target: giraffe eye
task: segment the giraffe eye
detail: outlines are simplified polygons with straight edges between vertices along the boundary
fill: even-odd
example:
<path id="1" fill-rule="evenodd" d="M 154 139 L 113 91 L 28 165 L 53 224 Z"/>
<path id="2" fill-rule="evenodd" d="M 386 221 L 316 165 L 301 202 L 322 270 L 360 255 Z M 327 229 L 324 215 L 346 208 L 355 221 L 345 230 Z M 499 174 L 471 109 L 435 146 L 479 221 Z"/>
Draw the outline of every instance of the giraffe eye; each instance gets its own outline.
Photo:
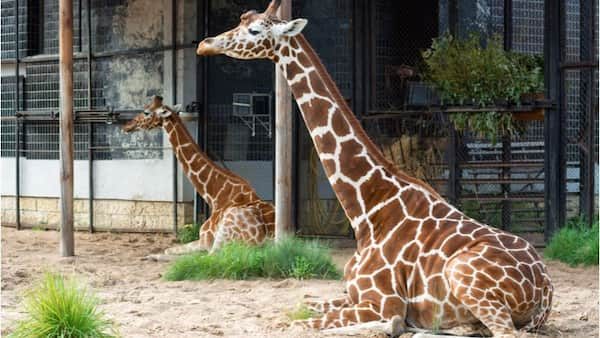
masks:
<path id="1" fill-rule="evenodd" d="M 256 35 L 260 33 L 260 31 L 251 29 L 249 27 L 248 32 L 252 35 Z"/>

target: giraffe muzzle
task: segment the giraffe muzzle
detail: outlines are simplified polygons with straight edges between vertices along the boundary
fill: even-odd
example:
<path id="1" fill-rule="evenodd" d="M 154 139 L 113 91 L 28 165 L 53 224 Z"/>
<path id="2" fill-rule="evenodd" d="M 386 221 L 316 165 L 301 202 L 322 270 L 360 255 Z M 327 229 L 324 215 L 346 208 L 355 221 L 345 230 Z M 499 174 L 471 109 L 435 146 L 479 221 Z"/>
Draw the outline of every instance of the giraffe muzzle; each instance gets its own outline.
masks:
<path id="1" fill-rule="evenodd" d="M 207 38 L 205 39 L 199 43 L 196 51 L 197 55 L 202 55 L 207 56 L 212 55 L 216 55 L 221 53 L 220 49 L 215 47 L 215 39 L 213 38 Z"/>
<path id="2" fill-rule="evenodd" d="M 122 128 L 122 131 L 126 133 L 134 132 L 133 131 L 137 129 L 137 125 L 136 121 L 129 121 L 129 122 L 125 124 Z"/>

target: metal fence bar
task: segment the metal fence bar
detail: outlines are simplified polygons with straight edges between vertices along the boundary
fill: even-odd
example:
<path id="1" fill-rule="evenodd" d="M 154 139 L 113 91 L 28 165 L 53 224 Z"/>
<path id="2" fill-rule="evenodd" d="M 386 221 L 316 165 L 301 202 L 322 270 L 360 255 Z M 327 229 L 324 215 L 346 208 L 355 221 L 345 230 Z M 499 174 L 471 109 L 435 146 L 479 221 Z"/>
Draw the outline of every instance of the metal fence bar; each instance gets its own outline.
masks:
<path id="1" fill-rule="evenodd" d="M 513 40 L 513 20 L 512 16 L 513 12 L 513 0 L 504 0 L 503 16 L 504 32 L 503 42 L 505 51 L 509 51 L 512 50 Z M 502 221 L 501 226 L 503 230 L 507 230 L 511 227 L 512 219 L 511 214 L 512 204 L 510 200 L 507 199 L 502 201 Z M 502 162 L 506 163 L 511 161 L 511 136 L 505 136 L 502 140 Z M 511 176 L 511 169 L 507 165 L 502 168 L 502 180 L 509 180 Z M 510 184 L 502 184 L 502 193 L 506 196 L 510 195 Z"/>
<path id="2" fill-rule="evenodd" d="M 88 123 L 88 129 L 88 179 L 89 191 L 88 208 L 89 226 L 89 230 L 92 234 L 94 231 L 94 184 L 93 155 L 93 143 L 94 135 L 93 131 L 94 127 L 92 123 Z"/>
<path id="3" fill-rule="evenodd" d="M 583 161 L 581 168 L 580 195 L 580 211 L 590 226 L 591 226 L 594 220 L 595 202 L 595 189 L 594 180 L 595 170 L 594 131 L 596 123 L 596 117 L 593 109 L 594 105 L 593 78 L 593 68 L 589 68 L 580 70 L 580 79 L 581 83 L 580 87 L 582 100 L 581 105 L 581 110 L 587 117 L 584 129 L 584 138 L 585 146 L 581 151 L 581 157 Z M 580 60 L 590 60 L 593 58 L 594 36 L 594 27 L 593 0 L 580 0 Z"/>
<path id="4" fill-rule="evenodd" d="M 19 230 L 21 229 L 20 214 L 20 136 L 20 124 L 18 118 L 15 122 L 15 170 L 16 170 L 15 174 L 16 178 L 15 187 L 15 205 L 16 219 L 15 217 L 16 225 L 16 229 Z"/>
<path id="5" fill-rule="evenodd" d="M 15 159 L 16 181 L 15 191 L 16 213 L 16 226 L 17 230 L 21 230 L 20 217 L 20 155 L 19 157 L 20 145 L 19 120 L 15 120 L 15 134 L 16 138 L 15 143 Z M 20 103 L 19 88 L 20 71 L 19 64 L 19 46 L 20 42 L 19 35 L 19 0 L 15 0 L 15 25 L 16 39 L 15 58 L 16 62 L 15 69 L 15 87 L 14 91 L 15 103 L 15 110 L 19 110 Z"/>
<path id="6" fill-rule="evenodd" d="M 544 235 L 546 242 L 550 239 L 555 231 L 565 224 L 566 209 L 565 158 L 565 147 L 562 127 L 564 119 L 563 85 L 564 77 L 560 69 L 560 65 L 563 58 L 562 48 L 565 44 L 564 9 L 564 0 L 545 0 L 544 5 L 544 63 L 546 97 L 555 100 L 557 107 L 547 109 L 544 120 L 544 130 L 545 150 L 544 154 L 545 164 L 544 168 L 545 190 L 544 196 L 545 218 L 545 230 Z"/>
<path id="7" fill-rule="evenodd" d="M 177 40 L 177 0 L 171 0 L 172 12 L 172 16 L 171 20 L 172 30 L 172 47 L 171 51 L 172 55 L 172 86 L 173 104 L 175 104 L 177 100 L 177 70 L 176 65 L 177 53 L 177 49 L 175 48 Z M 177 223 L 178 209 L 177 205 L 178 199 L 178 184 L 177 175 L 178 163 L 175 151 L 173 153 L 173 225 L 173 232 L 177 235 Z"/>

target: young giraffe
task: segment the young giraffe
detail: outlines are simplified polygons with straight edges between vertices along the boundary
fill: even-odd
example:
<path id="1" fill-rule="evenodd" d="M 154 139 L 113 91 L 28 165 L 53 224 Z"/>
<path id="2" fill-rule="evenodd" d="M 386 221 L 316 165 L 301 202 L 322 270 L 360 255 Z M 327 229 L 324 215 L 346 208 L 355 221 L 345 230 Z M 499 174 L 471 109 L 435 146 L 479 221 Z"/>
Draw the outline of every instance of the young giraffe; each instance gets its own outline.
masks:
<path id="1" fill-rule="evenodd" d="M 290 86 L 320 157 L 323 167 L 356 235 L 357 251 L 345 267 L 347 297 L 310 305 L 325 313 L 321 318 L 301 321 L 302 325 L 320 329 L 337 328 L 375 321 L 389 321 L 401 318 L 400 325 L 421 328 L 449 328 L 463 324 L 483 324 L 497 337 L 514 337 L 517 329 L 535 330 L 545 322 L 550 311 L 553 287 L 545 266 L 533 246 L 522 238 L 477 222 L 450 205 L 428 185 L 396 169 L 370 140 L 350 109 L 313 49 L 300 33 L 308 21 L 301 19 L 285 22 L 275 16 L 279 1 L 272 1 L 264 13 L 250 11 L 242 15 L 240 26 L 214 37 L 205 39 L 198 45 L 197 55 L 223 54 L 240 59 L 269 58 L 280 68 Z"/>
<path id="2" fill-rule="evenodd" d="M 199 240 L 180 246 L 170 248 L 165 251 L 166 256 L 206 250 L 211 253 L 220 248 L 224 243 L 232 241 L 242 241 L 254 244 L 261 244 L 265 239 L 273 237 L 274 231 L 274 208 L 272 204 L 261 200 L 255 191 L 247 181 L 230 171 L 220 167 L 210 160 L 194 141 L 178 115 L 174 110 L 162 104 L 162 97 L 154 97 L 152 103 L 146 107 L 144 112 L 139 114 L 126 124 L 123 129 L 126 133 L 141 129 L 147 130 L 162 127 L 167 134 L 170 143 L 185 173 L 197 191 L 210 207 L 211 215 L 205 223 L 200 227 Z M 160 258 L 159 256 L 149 258 Z"/>

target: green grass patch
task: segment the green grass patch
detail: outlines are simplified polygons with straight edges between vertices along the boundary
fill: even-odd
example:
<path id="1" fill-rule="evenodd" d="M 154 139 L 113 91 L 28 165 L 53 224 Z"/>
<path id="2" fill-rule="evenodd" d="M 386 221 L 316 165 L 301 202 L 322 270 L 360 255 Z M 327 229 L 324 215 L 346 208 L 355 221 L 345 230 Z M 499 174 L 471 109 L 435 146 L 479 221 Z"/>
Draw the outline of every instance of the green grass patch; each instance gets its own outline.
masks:
<path id="1" fill-rule="evenodd" d="M 589 227 L 583 218 L 577 218 L 569 221 L 567 226 L 555 233 L 544 251 L 544 256 L 547 258 L 564 262 L 572 266 L 582 265 L 587 266 L 594 265 L 598 265 L 599 259 L 599 224 L 597 218 L 592 227 Z"/>
<path id="2" fill-rule="evenodd" d="M 222 249 L 211 255 L 204 253 L 197 253 L 183 256 L 177 259 L 170 267 L 164 278 L 171 281 L 186 280 L 227 279 L 246 279 L 258 277 L 277 278 L 290 278 L 305 279 L 309 278 L 324 279 L 338 279 L 342 277 L 331 260 L 329 249 L 317 241 L 307 241 L 295 238 L 285 238 L 276 243 L 271 241 L 259 246 L 255 246 L 241 243 L 232 243 L 225 245 Z"/>
<path id="3" fill-rule="evenodd" d="M 27 315 L 25 319 L 18 322 L 15 331 L 10 334 L 10 338 L 32 338 L 61 337 L 76 338 L 80 337 L 103 338 L 114 337 L 118 335 L 113 323 L 105 318 L 105 314 L 96 308 L 100 301 L 85 289 L 81 287 L 72 279 L 64 279 L 60 274 L 46 273 L 39 284 L 26 293 L 23 305 Z"/>
<path id="4" fill-rule="evenodd" d="M 199 239 L 199 234 L 200 226 L 197 224 L 187 224 L 177 230 L 177 241 L 182 244 L 190 243 Z"/>
<path id="5" fill-rule="evenodd" d="M 287 317 L 292 321 L 297 320 L 304 320 L 321 316 L 321 314 L 313 310 L 309 309 L 306 305 L 302 304 L 296 309 L 290 312 L 286 313 Z"/>

